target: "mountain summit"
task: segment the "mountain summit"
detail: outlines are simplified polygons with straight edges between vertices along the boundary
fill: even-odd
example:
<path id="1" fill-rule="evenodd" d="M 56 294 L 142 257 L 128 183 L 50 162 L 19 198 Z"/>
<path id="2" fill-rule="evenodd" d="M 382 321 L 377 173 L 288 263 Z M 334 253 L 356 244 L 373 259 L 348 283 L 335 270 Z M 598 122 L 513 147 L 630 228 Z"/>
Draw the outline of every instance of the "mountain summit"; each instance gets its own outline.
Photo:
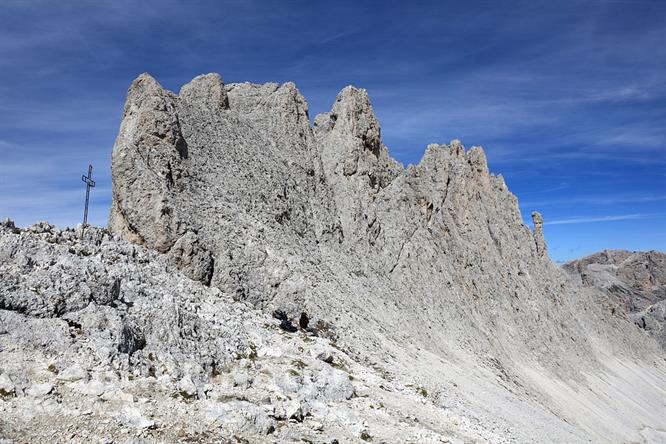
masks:
<path id="1" fill-rule="evenodd" d="M 489 173 L 485 153 L 479 146 L 466 150 L 460 141 L 429 145 L 419 165 L 404 167 L 390 157 L 366 90 L 348 86 L 339 93 L 330 112 L 316 116 L 311 126 L 307 103 L 294 84 L 224 84 L 219 74 L 199 75 L 174 95 L 145 73 L 131 84 L 112 158 L 113 196 L 108 231 L 92 229 L 82 239 L 44 224 L 23 231 L 6 222 L 0 238 L 0 269 L 13 283 L 0 287 L 0 313 L 23 333 L 33 323 L 48 322 L 76 330 L 61 343 L 84 344 L 104 359 L 87 361 L 72 350 L 65 356 L 85 373 L 86 388 L 96 379 L 87 375 L 115 369 L 123 382 L 112 389 L 141 395 L 143 389 L 158 382 L 162 387 L 151 416 L 145 406 L 120 401 L 113 436 L 127 426 L 149 431 L 151 440 L 172 440 L 177 426 L 204 441 L 236 436 L 255 442 L 364 442 L 635 442 L 663 440 L 666 366 L 659 343 L 609 306 L 607 294 L 572 279 L 548 259 L 541 214 L 534 213 L 534 233 L 523 223 L 517 200 L 500 176 Z M 100 284 L 83 296 L 75 289 L 53 303 L 59 283 L 87 279 L 68 264 L 93 272 Z M 40 350 L 39 339 L 14 333 L 10 339 Z M 57 271 L 35 288 L 36 270 L 42 266 Z M 17 394 L 16 372 L 6 371 L 6 393 Z M 202 425 L 182 423 L 187 416 L 209 412 Z M 20 431 L 23 415 L 11 422 Z M 77 390 L 70 380 L 61 390 Z"/>

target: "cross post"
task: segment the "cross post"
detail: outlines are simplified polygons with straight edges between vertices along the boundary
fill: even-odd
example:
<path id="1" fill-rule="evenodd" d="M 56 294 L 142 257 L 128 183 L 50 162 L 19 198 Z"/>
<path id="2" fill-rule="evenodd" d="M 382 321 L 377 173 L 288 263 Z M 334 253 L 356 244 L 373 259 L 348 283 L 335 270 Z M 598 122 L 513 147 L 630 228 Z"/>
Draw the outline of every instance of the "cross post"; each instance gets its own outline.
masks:
<path id="1" fill-rule="evenodd" d="M 89 164 L 88 172 L 87 176 L 82 174 L 82 181 L 86 183 L 86 194 L 84 214 L 83 223 L 84 229 L 87 224 L 88 211 L 89 201 L 90 189 L 95 187 L 95 183 L 92 179 L 92 170 L 93 168 L 91 164 Z"/>

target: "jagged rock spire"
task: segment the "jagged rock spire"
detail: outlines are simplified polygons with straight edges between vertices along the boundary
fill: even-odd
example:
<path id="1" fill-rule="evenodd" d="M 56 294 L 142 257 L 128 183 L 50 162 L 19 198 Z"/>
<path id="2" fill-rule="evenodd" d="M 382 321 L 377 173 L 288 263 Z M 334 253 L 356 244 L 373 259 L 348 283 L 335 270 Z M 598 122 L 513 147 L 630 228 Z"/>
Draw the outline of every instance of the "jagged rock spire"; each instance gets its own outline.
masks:
<path id="1" fill-rule="evenodd" d="M 541 257 L 545 257 L 547 254 L 547 247 L 543 233 L 543 219 L 542 215 L 538 212 L 534 211 L 532 214 L 532 218 L 534 226 L 534 230 L 533 234 L 536 247 L 537 254 Z"/>
<path id="2" fill-rule="evenodd" d="M 133 82 L 128 91 L 123 118 L 112 154 L 113 199 L 109 220 L 109 228 L 127 239 L 162 252 L 168 251 L 182 232 L 182 225 L 175 213 L 174 195 L 184 187 L 184 162 L 188 155 L 186 143 L 181 131 L 175 96 L 162 88 L 158 82 L 145 72 Z"/>
<path id="3" fill-rule="evenodd" d="M 213 113 L 229 109 L 229 101 L 225 90 L 223 81 L 220 75 L 216 73 L 209 73 L 211 74 L 201 75 L 196 77 L 187 84 L 182 87 L 178 96 L 182 103 L 197 107 L 203 112 Z"/>

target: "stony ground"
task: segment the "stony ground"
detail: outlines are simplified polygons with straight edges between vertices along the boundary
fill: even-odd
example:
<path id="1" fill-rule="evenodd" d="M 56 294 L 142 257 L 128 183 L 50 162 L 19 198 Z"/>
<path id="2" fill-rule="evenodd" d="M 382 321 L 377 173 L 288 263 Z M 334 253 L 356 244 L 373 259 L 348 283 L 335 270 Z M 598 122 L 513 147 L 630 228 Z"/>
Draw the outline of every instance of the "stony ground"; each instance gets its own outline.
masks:
<path id="1" fill-rule="evenodd" d="M 419 442 L 509 441 L 470 419 L 438 406 L 430 393 L 413 380 L 397 379 L 357 363 L 323 332 L 316 329 L 286 331 L 280 327 L 281 321 L 179 274 L 162 256 L 116 239 L 104 230 L 88 226 L 81 241 L 81 229 L 60 231 L 45 223 L 20 230 L 8 223 L 0 228 L 0 407 L 0 436 L 8 442 L 305 442 L 321 443 L 344 442 Z M 206 343 L 188 346 L 186 341 L 219 341 L 223 338 L 227 345 L 216 353 L 212 371 L 206 373 L 201 364 L 211 361 Z M 134 337 L 124 332 L 129 324 L 135 329 Z M 181 320 L 188 319 L 187 332 Z"/>
<path id="2" fill-rule="evenodd" d="M 664 430 L 649 425 L 659 423 L 663 407 L 653 401 L 664 396 L 663 370 L 630 360 L 608 359 L 603 378 L 591 373 L 578 383 L 564 382 L 537 366 L 511 370 L 492 360 L 483 365 L 460 356 L 413 355 L 419 360 L 421 372 L 403 372 L 399 367 L 372 365 L 338 343 L 330 331 L 309 327 L 305 330 L 283 322 L 219 291 L 181 275 L 166 257 L 118 239 L 105 230 L 88 226 L 81 240 L 81 228 L 62 231 L 44 223 L 21 230 L 6 222 L 0 230 L 0 436 L 7 442 L 353 442 L 584 442 L 587 436 L 566 423 L 578 414 L 600 413 L 602 424 L 622 404 L 640 402 L 657 407 L 654 412 L 633 407 L 623 422 L 606 424 L 618 437 L 634 427 L 634 421 L 645 424 L 635 435 L 636 442 L 660 442 Z M 605 399 L 611 410 L 595 404 Z M 537 382 L 540 391 L 528 386 Z"/>

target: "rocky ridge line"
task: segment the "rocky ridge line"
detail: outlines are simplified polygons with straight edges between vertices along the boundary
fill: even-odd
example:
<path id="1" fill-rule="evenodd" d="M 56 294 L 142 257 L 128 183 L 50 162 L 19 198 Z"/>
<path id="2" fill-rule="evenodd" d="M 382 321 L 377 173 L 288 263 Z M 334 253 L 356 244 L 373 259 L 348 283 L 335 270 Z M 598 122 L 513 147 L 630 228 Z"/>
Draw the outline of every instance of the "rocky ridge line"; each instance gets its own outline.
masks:
<path id="1" fill-rule="evenodd" d="M 178 96 L 163 90 L 150 76 L 142 76 L 129 88 L 127 109 L 113 153 L 114 202 L 149 248 L 165 249 L 191 231 L 200 249 L 209 252 L 212 264 L 210 285 L 268 312 L 278 310 L 295 320 L 305 312 L 314 325 L 334 325 L 340 343 L 359 363 L 404 377 L 418 375 L 427 391 L 435 390 L 452 363 L 469 361 L 493 368 L 514 387 L 521 387 L 571 422 L 583 421 L 583 428 L 597 438 L 608 433 L 608 417 L 625 408 L 615 404 L 607 411 L 591 411 L 571 416 L 568 405 L 546 380 L 587 385 L 590 374 L 615 373 L 613 359 L 643 362 L 638 368 L 652 369 L 660 348 L 633 325 L 607 308 L 604 295 L 571 282 L 548 258 L 539 216 L 533 233 L 523 222 L 516 198 L 509 191 L 502 177 L 490 173 L 484 151 L 477 146 L 467 150 L 456 140 L 447 145 L 430 144 L 419 164 L 405 168 L 393 160 L 382 141 L 380 128 L 366 90 L 346 86 L 338 95 L 330 112 L 317 116 L 311 127 L 307 103 L 294 84 L 224 84 L 219 76 L 208 74 L 185 85 Z M 141 144 L 152 136 L 156 120 L 168 145 Z M 634 440 L 636 428 L 623 422 L 615 434 Z M 517 417 L 497 406 L 496 417 L 516 425 Z M 162 175 L 152 176 L 143 170 L 144 166 L 166 165 Z M 130 187 L 137 180 L 150 177 L 156 188 Z M 622 417 L 633 425 L 651 416 L 648 410 L 640 420 L 628 413 Z M 123 236 L 124 230 L 110 219 L 110 229 Z M 478 400 L 471 389 L 466 401 L 475 406 Z M 169 134 L 181 134 L 186 150 L 178 149 L 180 139 Z M 209 97 L 218 98 L 219 106 L 209 106 Z M 657 401 L 646 394 L 645 406 Z"/>

